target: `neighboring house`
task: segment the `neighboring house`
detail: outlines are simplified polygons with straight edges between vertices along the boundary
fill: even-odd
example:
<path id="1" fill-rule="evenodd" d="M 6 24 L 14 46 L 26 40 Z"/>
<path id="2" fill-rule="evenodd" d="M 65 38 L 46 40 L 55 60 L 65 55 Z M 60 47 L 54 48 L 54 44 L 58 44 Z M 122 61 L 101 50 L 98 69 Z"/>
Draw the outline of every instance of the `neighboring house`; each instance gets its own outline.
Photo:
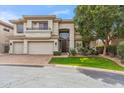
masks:
<path id="1" fill-rule="evenodd" d="M 120 39 L 116 39 L 112 40 L 112 45 L 118 45 L 119 43 L 124 41 L 124 38 L 118 38 Z"/>
<path id="2" fill-rule="evenodd" d="M 101 39 L 97 39 L 99 40 L 96 40 L 96 47 L 104 46 L 104 44 L 102 40 Z M 117 40 L 112 41 L 114 40 L 110 41 L 109 44 L 110 45 L 114 45 L 115 44 L 116 45 L 118 43 Z"/>
<path id="3" fill-rule="evenodd" d="M 32 16 L 30 15 L 26 15 L 28 16 L 23 16 L 23 18 L 22 19 L 14 20 L 10 20 L 10 22 L 14 24 L 14 36 L 10 38 L 10 49 L 9 53 L 12 54 L 53 54 L 53 51 L 58 51 L 67 52 L 70 50 L 68 49 L 73 49 L 76 47 L 80 47 L 82 46 L 81 35 L 80 37 L 79 33 L 75 32 L 73 20 L 69 19 L 60 19 L 53 15 L 49 15 L 45 16 L 41 15 L 36 15 Z"/>
<path id="4" fill-rule="evenodd" d="M 8 37 L 12 35 L 13 27 L 11 24 L 5 22 L 0 20 L 0 53 L 8 52 L 9 48 L 9 41 Z"/>

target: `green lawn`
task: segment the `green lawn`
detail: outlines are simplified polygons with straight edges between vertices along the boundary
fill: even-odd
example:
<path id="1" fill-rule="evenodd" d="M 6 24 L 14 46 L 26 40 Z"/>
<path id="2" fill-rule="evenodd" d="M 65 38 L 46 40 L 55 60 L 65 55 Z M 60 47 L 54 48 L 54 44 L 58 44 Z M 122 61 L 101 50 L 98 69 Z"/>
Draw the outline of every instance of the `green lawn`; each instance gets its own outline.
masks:
<path id="1" fill-rule="evenodd" d="M 50 62 L 52 64 L 60 64 L 64 65 L 79 66 L 91 67 L 100 68 L 114 70 L 124 71 L 124 67 L 122 67 L 118 65 L 114 62 L 108 59 L 103 58 L 99 57 L 69 57 L 67 58 L 52 58 Z"/>

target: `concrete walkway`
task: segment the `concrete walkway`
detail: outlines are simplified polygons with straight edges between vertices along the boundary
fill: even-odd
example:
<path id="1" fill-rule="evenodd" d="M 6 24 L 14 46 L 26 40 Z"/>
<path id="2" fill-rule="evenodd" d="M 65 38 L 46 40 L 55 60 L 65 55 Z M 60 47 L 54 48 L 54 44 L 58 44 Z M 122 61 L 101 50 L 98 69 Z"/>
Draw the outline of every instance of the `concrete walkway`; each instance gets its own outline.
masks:
<path id="1" fill-rule="evenodd" d="M 83 87 L 90 88 L 98 88 L 119 87 L 124 87 L 124 75 L 117 74 L 105 72 L 88 70 L 84 69 L 76 68 L 72 67 L 56 67 L 52 66 L 38 67 L 29 67 L 11 66 L 0 66 L 0 87 L 3 88 L 3 87 L 6 88 L 85 88 Z"/>

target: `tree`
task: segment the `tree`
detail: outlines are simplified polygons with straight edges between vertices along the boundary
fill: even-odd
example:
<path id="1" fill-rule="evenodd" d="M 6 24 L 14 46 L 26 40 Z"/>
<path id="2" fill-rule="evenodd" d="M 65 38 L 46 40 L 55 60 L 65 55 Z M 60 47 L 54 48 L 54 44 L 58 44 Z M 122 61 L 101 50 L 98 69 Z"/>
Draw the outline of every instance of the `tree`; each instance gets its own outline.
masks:
<path id="1" fill-rule="evenodd" d="M 120 27 L 118 26 L 120 25 L 122 20 L 124 19 L 122 19 L 123 13 L 123 11 L 121 11 L 121 7 L 119 6 L 96 6 L 94 15 L 94 19 L 95 29 L 97 33 L 97 38 L 100 38 L 102 41 L 104 45 L 104 49 L 103 54 L 106 55 L 106 49 L 112 39 L 114 39 L 117 35 L 118 37 L 117 31 L 118 31 Z"/>
<path id="2" fill-rule="evenodd" d="M 94 25 L 93 24 L 93 19 L 92 21 L 93 17 L 92 15 L 91 17 L 92 13 L 92 6 L 82 6 L 80 5 L 76 7 L 75 12 L 74 22 L 76 27 L 76 31 L 79 32 L 82 37 L 82 40 L 84 47 L 87 47 L 90 42 L 90 41 L 94 39 L 94 33 L 93 29 Z"/>
<path id="3" fill-rule="evenodd" d="M 75 18 L 73 19 L 76 19 L 75 22 L 77 26 L 78 24 L 79 28 L 77 29 L 80 33 L 84 32 L 86 29 L 90 34 L 91 38 L 95 35 L 91 35 L 94 30 L 96 38 L 97 39 L 101 39 L 104 45 L 104 49 L 103 54 L 106 55 L 106 49 L 110 42 L 110 41 L 116 37 L 119 37 L 119 33 L 123 31 L 120 31 L 120 28 L 124 26 L 123 24 L 124 20 L 123 21 L 124 17 L 123 19 L 124 13 L 124 7 L 122 6 L 77 6 L 76 11 Z M 81 34 L 82 36 L 83 38 L 83 35 Z"/>

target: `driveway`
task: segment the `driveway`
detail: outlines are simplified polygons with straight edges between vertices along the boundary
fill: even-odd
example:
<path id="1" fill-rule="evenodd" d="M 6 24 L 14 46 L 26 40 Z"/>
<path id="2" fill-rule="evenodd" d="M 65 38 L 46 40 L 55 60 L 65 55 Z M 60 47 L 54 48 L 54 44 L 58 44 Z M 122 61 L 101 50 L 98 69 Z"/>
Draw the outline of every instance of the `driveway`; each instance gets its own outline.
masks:
<path id="1" fill-rule="evenodd" d="M 81 69 L 70 67 L 56 67 L 52 66 L 36 67 L 32 67 L 14 66 L 0 66 L 0 85 L 1 89 L 3 87 L 10 88 L 8 87 L 15 88 L 44 88 L 42 87 L 47 88 L 85 88 L 83 87 L 92 88 L 101 88 L 106 87 L 104 88 L 113 87 L 124 87 L 124 75 L 115 74 L 111 73 L 95 71 Z"/>
<path id="2" fill-rule="evenodd" d="M 37 66 L 43 65 L 47 65 L 52 56 L 48 55 L 0 55 L 0 65 L 6 64 L 13 65 L 39 65 Z"/>

